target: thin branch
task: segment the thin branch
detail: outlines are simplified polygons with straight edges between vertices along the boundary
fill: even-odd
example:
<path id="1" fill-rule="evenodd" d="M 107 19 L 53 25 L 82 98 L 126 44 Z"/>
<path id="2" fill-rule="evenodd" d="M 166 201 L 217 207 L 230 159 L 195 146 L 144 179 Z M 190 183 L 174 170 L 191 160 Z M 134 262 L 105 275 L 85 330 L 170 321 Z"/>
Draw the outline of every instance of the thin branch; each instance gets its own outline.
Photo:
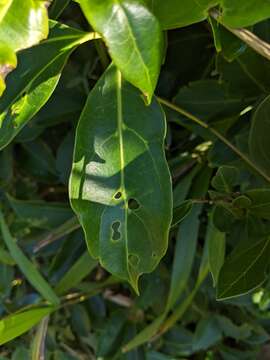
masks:
<path id="1" fill-rule="evenodd" d="M 222 22 L 222 17 L 220 13 L 217 9 L 211 9 L 208 14 L 218 22 L 223 25 L 226 29 L 232 33 L 244 42 L 255 51 L 267 59 L 270 60 L 270 44 L 264 41 L 257 36 L 255 34 L 248 30 L 243 28 L 238 28 L 234 29 L 227 26 Z"/>
<path id="2" fill-rule="evenodd" d="M 194 115 L 185 110 L 178 106 L 162 98 L 158 97 L 158 101 L 162 104 L 171 109 L 191 120 L 195 123 L 206 129 L 214 135 L 225 144 L 234 152 L 251 168 L 255 171 L 268 182 L 270 183 L 270 177 L 261 169 L 249 158 L 243 153 L 226 138 L 220 133 L 209 125 Z"/>
<path id="3" fill-rule="evenodd" d="M 76 230 L 80 228 L 80 225 L 76 217 L 73 217 L 63 224 L 49 233 L 49 234 L 39 241 L 35 246 L 33 250 L 34 253 L 36 253 L 46 246 L 50 245 L 50 244 L 66 235 L 67 235 Z"/>

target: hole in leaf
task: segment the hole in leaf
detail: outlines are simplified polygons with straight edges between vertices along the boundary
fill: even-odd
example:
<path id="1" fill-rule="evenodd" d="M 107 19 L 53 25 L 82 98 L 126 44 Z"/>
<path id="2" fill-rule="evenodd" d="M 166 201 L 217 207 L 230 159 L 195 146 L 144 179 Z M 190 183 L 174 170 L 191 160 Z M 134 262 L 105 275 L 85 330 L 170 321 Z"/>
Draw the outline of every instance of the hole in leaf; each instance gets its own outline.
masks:
<path id="1" fill-rule="evenodd" d="M 154 251 L 152 254 L 152 258 L 155 259 L 157 258 L 157 255 Z"/>
<path id="2" fill-rule="evenodd" d="M 112 239 L 115 241 L 120 240 L 121 236 L 121 231 L 120 233 L 119 229 L 121 225 L 120 221 L 116 221 L 118 222 L 114 222 L 111 227 L 112 227 L 113 234 L 112 235 Z"/>
<path id="3" fill-rule="evenodd" d="M 137 267 L 139 263 L 140 260 L 138 255 L 134 254 L 130 254 L 128 257 L 128 260 L 132 266 Z"/>
<path id="4" fill-rule="evenodd" d="M 131 210 L 135 210 L 139 208 L 140 206 L 139 202 L 135 199 L 134 198 L 130 198 L 132 199 L 129 199 L 128 204 L 128 208 Z"/>
<path id="5" fill-rule="evenodd" d="M 122 197 L 122 193 L 120 191 L 118 192 L 114 195 L 115 200 L 116 199 L 120 199 Z"/>

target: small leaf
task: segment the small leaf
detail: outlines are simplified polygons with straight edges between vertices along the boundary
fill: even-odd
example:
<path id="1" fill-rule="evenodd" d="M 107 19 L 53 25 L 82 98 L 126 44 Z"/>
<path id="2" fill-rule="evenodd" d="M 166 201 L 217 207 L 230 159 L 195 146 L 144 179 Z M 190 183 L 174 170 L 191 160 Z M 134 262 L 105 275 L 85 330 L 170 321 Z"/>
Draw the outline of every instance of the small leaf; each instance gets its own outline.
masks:
<path id="1" fill-rule="evenodd" d="M 38 271 L 36 267 L 29 260 L 24 254 L 21 250 L 16 243 L 14 238 L 12 238 L 2 213 L 0 209 L 0 227 L 4 241 L 12 257 L 20 269 L 27 279 L 38 292 L 48 301 L 53 304 L 59 304 L 60 300 L 59 299 L 49 284 Z"/>
<path id="2" fill-rule="evenodd" d="M 251 207 L 252 203 L 252 202 L 248 197 L 244 195 L 241 195 L 234 199 L 232 203 L 233 207 L 237 207 L 241 209 L 247 209 Z"/>
<path id="3" fill-rule="evenodd" d="M 230 166 L 221 166 L 218 170 L 216 174 L 213 178 L 211 183 L 212 185 L 217 191 L 221 192 L 230 193 L 233 191 L 233 187 L 238 184 L 239 180 L 239 171 L 237 168 Z"/>
<path id="4" fill-rule="evenodd" d="M 155 89 L 161 66 L 163 49 L 163 37 L 159 23 L 149 10 L 144 6 L 144 2 L 140 0 L 119 0 L 121 1 L 107 0 L 103 1 L 97 0 L 78 0 L 86 17 L 95 30 L 101 34 L 107 45 L 113 61 L 122 73 L 125 79 L 137 87 L 146 95 L 149 104 Z"/>
<path id="5" fill-rule="evenodd" d="M 270 238 L 259 241 L 245 248 L 242 245 L 237 252 L 237 248 L 226 260 L 220 272 L 217 289 L 217 299 L 222 300 L 246 294 L 260 286 L 266 280 L 266 271 L 269 264 L 270 246 Z"/>
<path id="6" fill-rule="evenodd" d="M 21 335 L 26 332 L 42 320 L 46 316 L 52 312 L 55 309 L 51 307 L 46 307 L 42 308 L 39 308 L 13 314 L 0 320 L 0 346 L 11 340 Z"/>
<path id="7" fill-rule="evenodd" d="M 203 206 L 200 204 L 194 204 L 189 216 L 186 217 L 180 225 L 177 235 L 175 252 L 174 257 L 171 281 L 169 294 L 168 296 L 166 310 L 169 311 L 175 304 L 178 298 L 185 288 L 191 272 L 195 257 L 200 224 L 199 217 Z M 194 180 L 193 185 L 191 189 L 190 196 L 195 198 L 204 196 L 207 191 L 212 171 L 208 167 L 204 167 Z"/>
<path id="8" fill-rule="evenodd" d="M 255 112 L 252 119 L 252 124 L 249 136 L 249 144 L 250 152 L 251 156 L 258 166 L 259 166 L 270 176 L 270 144 L 269 140 L 270 126 L 269 114 L 270 110 L 270 95 L 264 99 L 264 100 L 258 107 Z"/>
<path id="9" fill-rule="evenodd" d="M 137 292 L 137 280 L 141 274 L 153 271 L 167 250 L 168 235 L 172 214 L 171 180 L 164 154 L 163 146 L 165 131 L 165 120 L 162 110 L 155 100 L 148 108 L 137 89 L 122 80 L 121 74 L 111 65 L 90 94 L 77 128 L 75 150 L 70 185 L 70 196 L 72 207 L 77 214 L 80 222 L 84 229 L 87 243 L 92 256 L 99 259 L 102 265 L 113 274 L 129 281 Z"/>

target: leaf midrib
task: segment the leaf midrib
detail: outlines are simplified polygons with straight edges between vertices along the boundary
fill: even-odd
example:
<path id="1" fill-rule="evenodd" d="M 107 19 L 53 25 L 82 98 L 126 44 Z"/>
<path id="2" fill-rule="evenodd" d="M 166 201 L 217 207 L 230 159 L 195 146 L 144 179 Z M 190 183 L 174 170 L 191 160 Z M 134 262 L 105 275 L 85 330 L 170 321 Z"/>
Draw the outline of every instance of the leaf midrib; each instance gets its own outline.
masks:
<path id="1" fill-rule="evenodd" d="M 228 288 L 220 294 L 219 299 L 222 299 L 225 294 L 228 293 L 228 292 L 236 283 L 240 281 L 240 279 L 245 277 L 246 275 L 261 257 L 263 254 L 263 253 L 269 244 L 270 240 L 270 237 L 265 243 L 265 244 L 259 253 L 256 257 L 250 264 L 245 271 L 241 272 L 241 273 L 237 278 L 236 280 L 232 282 Z M 257 247 L 260 244 L 256 244 Z M 249 251 L 250 249 L 246 250 Z"/>
<path id="2" fill-rule="evenodd" d="M 123 14 L 126 21 L 128 32 L 132 41 L 133 45 L 134 45 L 134 49 L 137 55 L 140 59 L 145 72 L 146 77 L 149 85 L 152 90 L 152 81 L 151 81 L 149 73 L 148 68 L 143 58 L 139 48 L 135 37 L 133 34 L 133 32 L 131 26 L 130 26 L 128 17 L 124 8 L 122 4 L 120 4 L 119 0 L 113 0 L 119 7 L 119 9 L 121 9 Z"/>

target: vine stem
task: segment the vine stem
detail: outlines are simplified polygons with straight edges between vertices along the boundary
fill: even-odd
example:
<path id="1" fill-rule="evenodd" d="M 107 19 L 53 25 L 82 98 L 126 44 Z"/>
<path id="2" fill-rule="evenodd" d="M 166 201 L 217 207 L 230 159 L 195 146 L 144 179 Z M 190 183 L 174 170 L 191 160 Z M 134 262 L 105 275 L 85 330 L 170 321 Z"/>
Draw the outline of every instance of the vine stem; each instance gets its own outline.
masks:
<path id="1" fill-rule="evenodd" d="M 270 60 L 270 44 L 264 41 L 257 36 L 255 34 L 248 30 L 243 28 L 236 28 L 234 29 L 227 26 L 222 22 L 222 18 L 220 12 L 216 9 L 212 9 L 209 11 L 209 15 L 228 30 L 244 42 L 255 51 L 261 55 L 269 60 Z"/>
<path id="2" fill-rule="evenodd" d="M 215 129 L 194 115 L 183 109 L 177 105 L 172 103 L 169 101 L 159 97 L 157 97 L 158 100 L 160 104 L 164 105 L 167 107 L 184 116 L 195 123 L 211 132 L 214 136 L 220 140 L 225 144 L 234 152 L 251 168 L 255 171 L 268 182 L 270 183 L 270 177 L 261 169 L 248 157 L 243 153 L 235 146 L 225 137 Z"/>

